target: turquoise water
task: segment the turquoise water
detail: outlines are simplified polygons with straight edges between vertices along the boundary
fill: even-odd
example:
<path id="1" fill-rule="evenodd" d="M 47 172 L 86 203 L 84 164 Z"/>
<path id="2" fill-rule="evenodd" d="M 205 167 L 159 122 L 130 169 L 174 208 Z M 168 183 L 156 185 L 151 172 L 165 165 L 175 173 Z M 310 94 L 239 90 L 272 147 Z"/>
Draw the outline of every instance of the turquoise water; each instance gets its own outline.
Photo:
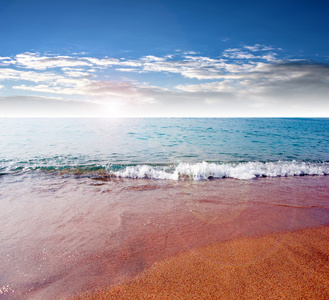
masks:
<path id="1" fill-rule="evenodd" d="M 105 170 L 107 174 L 120 177 L 174 179 L 186 176 L 201 179 L 216 177 L 250 178 L 259 176 L 320 175 L 329 173 L 329 119 L 261 119 L 248 118 L 244 119 L 178 118 L 134 119 L 5 119 L 0 119 L 0 141 L 1 145 L 0 172 L 6 174 L 38 170 L 79 170 L 90 171 Z"/>

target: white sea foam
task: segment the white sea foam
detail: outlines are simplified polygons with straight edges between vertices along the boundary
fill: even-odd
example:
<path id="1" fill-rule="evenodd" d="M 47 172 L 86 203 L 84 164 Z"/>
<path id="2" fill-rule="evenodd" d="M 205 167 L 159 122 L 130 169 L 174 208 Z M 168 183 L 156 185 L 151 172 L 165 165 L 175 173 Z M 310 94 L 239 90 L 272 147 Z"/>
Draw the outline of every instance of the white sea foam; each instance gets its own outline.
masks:
<path id="1" fill-rule="evenodd" d="M 279 161 L 277 162 L 268 162 L 264 163 L 260 162 L 251 162 L 231 164 L 227 163 L 222 164 L 202 162 L 203 163 L 181 163 L 170 171 L 168 167 L 164 167 L 145 165 L 128 166 L 122 170 L 116 171 L 108 170 L 108 173 L 117 177 L 126 178 L 139 178 L 162 179 L 178 180 L 182 179 L 201 180 L 212 178 L 225 178 L 248 179 L 259 177 L 301 176 L 306 175 L 329 175 L 329 163 L 311 163 L 292 161 L 289 162 Z"/>
<path id="2" fill-rule="evenodd" d="M 64 169 L 74 171 L 82 169 L 91 172 L 104 167 L 109 175 L 124 178 L 131 178 L 135 179 L 140 178 L 171 180 L 203 180 L 215 178 L 225 178 L 248 179 L 259 177 L 301 176 L 306 175 L 319 175 L 317 176 L 329 175 L 329 162 L 320 163 L 310 162 L 287 161 L 267 162 L 251 162 L 229 163 L 210 163 L 206 162 L 196 163 L 181 163 L 175 166 L 144 165 L 121 166 L 119 165 L 110 166 L 105 162 L 96 164 L 88 161 L 83 164 L 79 164 L 75 161 L 58 161 L 54 160 L 30 161 L 18 161 L 2 160 L 0 163 L 0 173 L 28 172 L 41 169 L 53 171 Z"/>

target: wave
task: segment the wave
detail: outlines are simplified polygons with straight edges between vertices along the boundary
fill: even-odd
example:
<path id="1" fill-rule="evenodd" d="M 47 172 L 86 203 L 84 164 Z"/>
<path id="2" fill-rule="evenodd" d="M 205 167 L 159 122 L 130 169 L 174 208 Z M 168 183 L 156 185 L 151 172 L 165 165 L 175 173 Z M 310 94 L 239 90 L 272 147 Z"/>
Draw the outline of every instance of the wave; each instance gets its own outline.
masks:
<path id="1" fill-rule="evenodd" d="M 62 174 L 80 174 L 97 173 L 101 172 L 106 173 L 105 168 L 105 164 L 100 162 L 96 160 L 92 160 L 81 157 L 73 157 L 69 156 L 67 157 L 57 156 L 59 157 L 43 158 L 36 158 L 24 160 L 4 159 L 0 161 L 0 175 L 13 174 L 18 174 L 36 171 L 52 172 Z"/>
<path id="2" fill-rule="evenodd" d="M 304 175 L 329 175 L 329 163 L 312 163 L 292 161 L 288 162 L 279 161 L 277 162 L 265 162 L 267 163 L 257 162 L 235 163 L 234 164 L 226 163 L 221 164 L 204 162 L 191 164 L 192 163 L 181 163 L 175 167 L 164 167 L 148 165 L 144 165 L 128 166 L 122 170 L 114 171 L 109 168 L 107 170 L 108 174 L 114 176 L 122 178 L 141 178 L 179 180 L 189 179 L 192 180 L 201 180 L 223 178 L 250 179 L 260 177 L 305 176 Z"/>
<path id="3" fill-rule="evenodd" d="M 0 175 L 11 174 L 24 173 L 32 171 L 39 171 L 55 173 L 60 175 L 67 174 L 71 174 L 80 176 L 99 177 L 110 177 L 140 179 L 181 180 L 203 180 L 227 178 L 244 179 L 248 180 L 259 177 L 282 177 L 295 176 L 316 175 L 320 176 L 329 175 L 329 162 L 324 162 L 320 163 L 316 162 L 288 161 L 264 162 L 245 162 L 225 163 L 211 162 L 189 163 L 181 163 L 177 165 L 149 164 L 136 164 L 132 165 L 122 164 L 110 164 L 106 162 L 86 161 L 82 164 L 82 160 L 64 161 L 50 160 L 15 161 L 5 160 L 0 161 Z"/>

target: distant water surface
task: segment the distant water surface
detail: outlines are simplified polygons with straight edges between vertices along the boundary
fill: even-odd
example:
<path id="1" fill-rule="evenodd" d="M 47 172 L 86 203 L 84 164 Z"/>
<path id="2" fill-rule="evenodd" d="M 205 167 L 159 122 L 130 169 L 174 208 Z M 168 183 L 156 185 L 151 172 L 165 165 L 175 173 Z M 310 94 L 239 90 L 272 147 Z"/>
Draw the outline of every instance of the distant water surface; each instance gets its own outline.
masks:
<path id="1" fill-rule="evenodd" d="M 43 169 L 50 170 L 83 168 L 91 170 L 104 169 L 107 173 L 118 176 L 138 178 L 154 178 L 177 179 L 177 173 L 200 179 L 211 177 L 223 177 L 250 178 L 260 176 L 277 176 L 314 174 L 319 175 L 328 173 L 329 149 L 329 119 L 261 119 L 247 118 L 243 119 L 173 118 L 157 118 L 153 119 L 0 119 L 0 139 L 1 145 L 0 172 L 5 173 Z"/>

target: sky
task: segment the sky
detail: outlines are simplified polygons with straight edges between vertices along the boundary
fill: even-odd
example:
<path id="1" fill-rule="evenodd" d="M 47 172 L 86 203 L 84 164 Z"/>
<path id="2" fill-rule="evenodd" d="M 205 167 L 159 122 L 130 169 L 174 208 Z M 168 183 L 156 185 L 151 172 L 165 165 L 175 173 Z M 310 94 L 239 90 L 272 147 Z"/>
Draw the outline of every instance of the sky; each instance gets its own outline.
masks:
<path id="1" fill-rule="evenodd" d="M 329 117 L 329 1 L 256 0 L 204 1 L 166 0 L 0 0 L 0 117 Z"/>

